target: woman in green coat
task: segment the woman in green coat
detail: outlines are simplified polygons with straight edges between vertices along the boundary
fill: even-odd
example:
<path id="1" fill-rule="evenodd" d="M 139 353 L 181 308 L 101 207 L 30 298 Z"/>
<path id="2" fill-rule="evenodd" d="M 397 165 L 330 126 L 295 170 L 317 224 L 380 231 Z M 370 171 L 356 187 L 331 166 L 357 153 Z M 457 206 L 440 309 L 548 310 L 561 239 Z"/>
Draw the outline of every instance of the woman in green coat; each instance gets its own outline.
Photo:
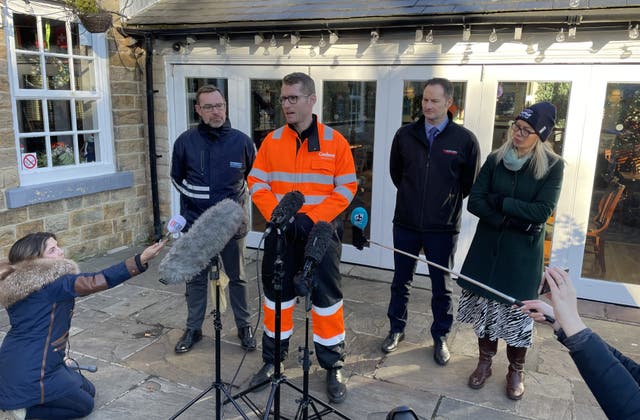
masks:
<path id="1" fill-rule="evenodd" d="M 524 109 L 512 124 L 508 141 L 489 156 L 482 167 L 469 196 L 468 210 L 479 218 L 475 234 L 461 271 L 465 275 L 520 300 L 536 299 L 543 271 L 544 231 L 545 223 L 555 209 L 562 184 L 564 161 L 552 149 L 547 140 L 555 124 L 556 108 L 548 102 L 541 102 Z M 531 346 L 533 321 L 519 310 L 485 290 L 459 279 L 458 283 L 463 287 L 457 317 L 458 322 L 471 323 L 478 338 L 479 362 L 468 383 L 471 388 L 480 389 L 491 374 L 491 361 L 496 352 L 499 338 L 506 340 L 509 365 L 506 390 L 509 398 L 517 400 L 524 394 L 523 371 L 527 348 Z"/>

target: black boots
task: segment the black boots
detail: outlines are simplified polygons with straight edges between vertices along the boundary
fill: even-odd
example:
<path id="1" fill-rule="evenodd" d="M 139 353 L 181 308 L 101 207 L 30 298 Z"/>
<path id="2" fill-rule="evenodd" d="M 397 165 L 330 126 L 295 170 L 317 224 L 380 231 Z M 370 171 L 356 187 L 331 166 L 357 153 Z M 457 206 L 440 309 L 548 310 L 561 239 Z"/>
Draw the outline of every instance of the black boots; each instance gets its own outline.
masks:
<path id="1" fill-rule="evenodd" d="M 473 389 L 479 389 L 483 387 L 486 379 L 490 377 L 492 373 L 491 369 L 492 357 L 496 355 L 498 343 L 497 341 L 492 341 L 486 336 L 482 338 L 478 338 L 479 358 L 477 366 L 473 373 L 470 376 L 467 385 Z"/>
<path id="2" fill-rule="evenodd" d="M 506 391 L 508 398 L 515 400 L 520 400 L 524 393 L 524 367 L 527 348 L 507 346 L 507 356 L 510 363 L 508 368 Z"/>
<path id="3" fill-rule="evenodd" d="M 342 374 L 342 368 L 332 368 L 327 370 L 326 375 L 326 384 L 327 394 L 330 402 L 335 403 L 340 403 L 344 401 L 346 397 L 347 393 L 346 381 Z"/>

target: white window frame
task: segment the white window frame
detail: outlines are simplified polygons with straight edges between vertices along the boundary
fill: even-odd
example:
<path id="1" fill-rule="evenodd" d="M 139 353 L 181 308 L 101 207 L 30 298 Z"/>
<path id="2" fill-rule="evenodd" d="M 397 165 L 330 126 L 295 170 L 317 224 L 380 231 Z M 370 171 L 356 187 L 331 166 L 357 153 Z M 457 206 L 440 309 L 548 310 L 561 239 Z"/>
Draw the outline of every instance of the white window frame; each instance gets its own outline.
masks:
<path id="1" fill-rule="evenodd" d="M 108 70 L 109 61 L 105 34 L 88 34 L 91 38 L 95 75 L 95 91 L 65 90 L 21 89 L 18 79 L 15 36 L 13 21 L 13 14 L 18 13 L 35 15 L 39 19 L 43 17 L 65 21 L 69 19 L 69 12 L 64 6 L 32 1 L 27 4 L 22 0 L 8 0 L 4 14 L 7 54 L 11 92 L 16 151 L 16 162 L 21 186 L 29 186 L 76 179 L 86 177 L 93 177 L 116 173 L 114 155 Z M 100 161 L 53 167 L 41 168 L 31 171 L 25 171 L 21 163 L 17 100 L 36 99 L 66 100 L 71 98 L 79 100 L 92 100 L 96 101 L 97 125 L 94 130 L 99 133 L 99 141 L 96 145 L 96 156 L 100 156 Z M 78 130 L 61 133 L 77 135 Z M 46 136 L 54 132 L 43 131 L 41 135 Z M 69 59 L 71 65 L 75 55 Z M 60 135 L 59 131 L 54 135 Z M 43 54 L 42 49 L 39 54 Z"/>

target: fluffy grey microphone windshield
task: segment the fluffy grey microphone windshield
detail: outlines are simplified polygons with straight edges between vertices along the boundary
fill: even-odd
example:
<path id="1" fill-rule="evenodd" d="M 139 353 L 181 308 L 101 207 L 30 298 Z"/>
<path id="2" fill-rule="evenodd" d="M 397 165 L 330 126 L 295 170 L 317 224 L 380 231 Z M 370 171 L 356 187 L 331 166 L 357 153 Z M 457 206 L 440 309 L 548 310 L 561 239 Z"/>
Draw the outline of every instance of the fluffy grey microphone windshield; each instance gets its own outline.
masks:
<path id="1" fill-rule="evenodd" d="M 225 199 L 208 209 L 196 220 L 188 231 L 176 241 L 159 265 L 159 273 L 166 284 L 174 284 L 188 281 L 204 269 L 208 267 L 214 257 L 220 253 L 232 237 L 237 234 L 245 216 L 243 208 L 236 202 L 230 199 Z"/>

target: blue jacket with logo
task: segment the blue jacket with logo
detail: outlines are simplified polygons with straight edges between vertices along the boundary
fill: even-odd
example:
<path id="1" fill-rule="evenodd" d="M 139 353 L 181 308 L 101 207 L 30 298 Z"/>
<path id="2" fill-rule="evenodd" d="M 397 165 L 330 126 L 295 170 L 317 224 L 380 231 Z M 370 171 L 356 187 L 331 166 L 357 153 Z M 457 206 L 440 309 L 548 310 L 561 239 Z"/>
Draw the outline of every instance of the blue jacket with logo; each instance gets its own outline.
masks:
<path id="1" fill-rule="evenodd" d="M 180 194 L 180 209 L 187 222 L 187 229 L 206 210 L 224 199 L 229 198 L 239 203 L 248 211 L 249 197 L 246 179 L 255 159 L 256 152 L 253 140 L 240 131 L 232 128 L 228 118 L 222 127 L 215 129 L 203 123 L 182 133 L 175 142 L 172 156 L 171 179 Z"/>
<path id="2" fill-rule="evenodd" d="M 404 228 L 420 232 L 459 232 L 463 199 L 468 195 L 480 167 L 480 153 L 478 141 L 471 131 L 451 121 L 451 114 L 449 114 L 449 122 L 443 131 L 436 136 L 431 146 L 425 132 L 425 116 L 415 122 L 401 127 L 397 132 L 393 140 L 390 157 L 390 175 L 397 190 L 395 211 L 393 223 Z"/>

